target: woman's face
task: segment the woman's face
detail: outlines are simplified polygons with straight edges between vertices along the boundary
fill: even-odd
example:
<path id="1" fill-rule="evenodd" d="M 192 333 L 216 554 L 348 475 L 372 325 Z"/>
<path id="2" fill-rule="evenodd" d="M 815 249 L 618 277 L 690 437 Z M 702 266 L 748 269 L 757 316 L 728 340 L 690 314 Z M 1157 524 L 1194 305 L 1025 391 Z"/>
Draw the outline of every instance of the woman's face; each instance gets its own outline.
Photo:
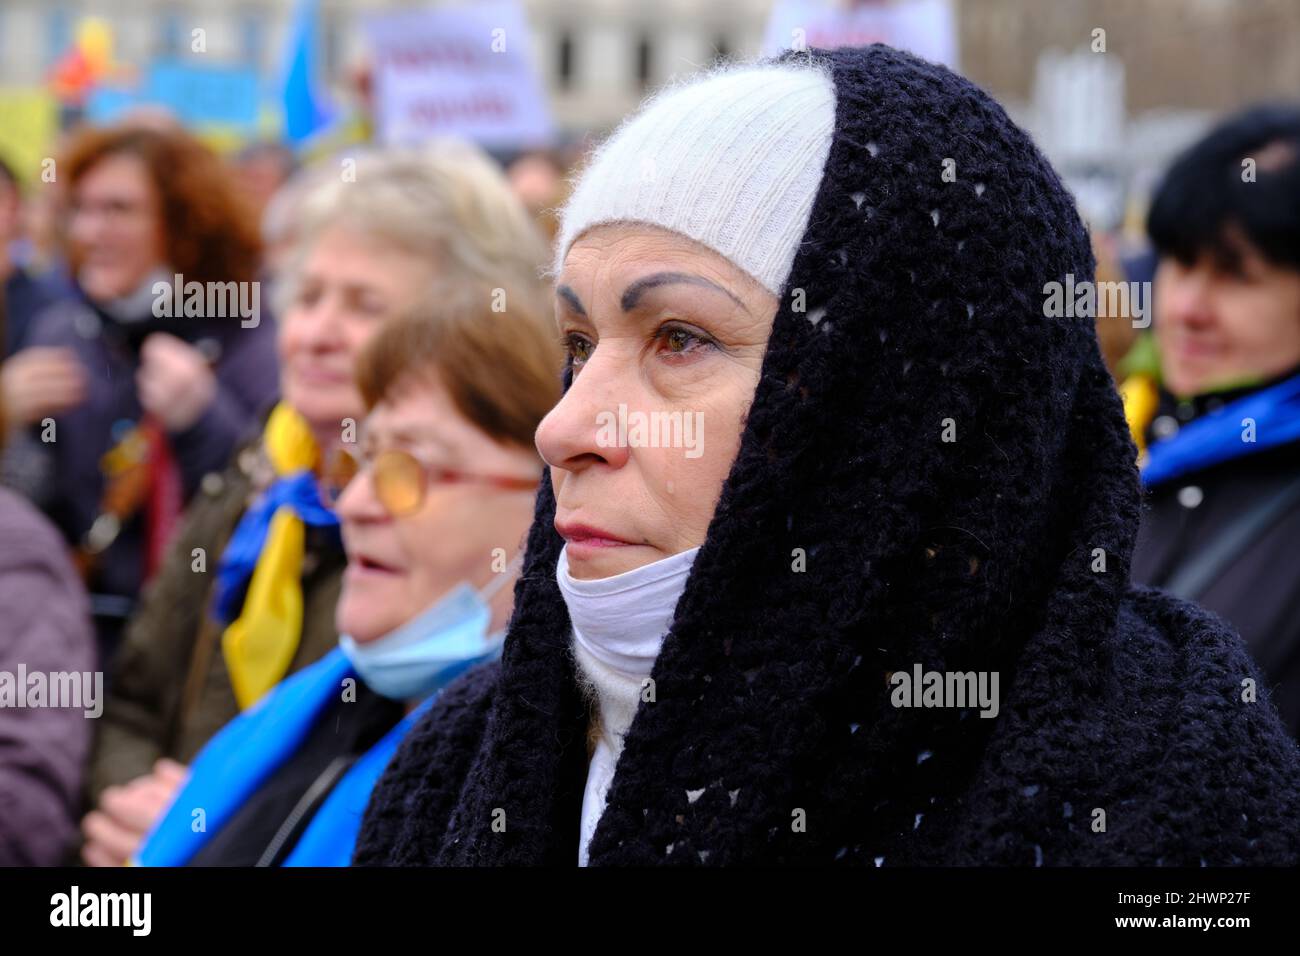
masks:
<path id="1" fill-rule="evenodd" d="M 737 450 L 745 416 L 753 397 L 777 305 L 777 297 L 722 256 L 678 234 L 641 224 L 615 224 L 592 228 L 570 247 L 556 289 L 556 317 L 574 375 L 570 389 L 537 429 L 537 447 L 550 467 L 556 499 L 555 529 L 565 538 L 571 574 L 584 580 L 619 574 L 701 545 Z"/>
<path id="2" fill-rule="evenodd" d="M 535 492 L 503 489 L 480 483 L 429 484 L 420 510 L 405 517 L 391 517 L 376 498 L 370 469 L 364 469 L 348 484 L 337 504 L 348 561 L 335 619 L 339 631 L 362 643 L 381 637 L 421 612 L 461 581 L 481 589 L 516 553 L 531 521 Z M 363 460 L 389 449 L 402 449 L 429 466 L 475 475 L 536 479 L 541 473 L 534 450 L 499 444 L 463 416 L 439 381 L 414 380 L 377 405 L 365 421 L 358 445 Z"/>
<path id="3" fill-rule="evenodd" d="M 360 350 L 386 318 L 415 303 L 431 281 L 431 265 L 427 258 L 376 244 L 360 233 L 337 226 L 325 230 L 313 245 L 297 275 L 289 280 L 296 283 L 293 301 L 280 321 L 278 342 L 281 365 L 281 386 L 284 399 L 306 418 L 318 435 L 341 434 L 344 419 L 361 420 L 365 407 L 353 379 L 354 361 Z"/>
<path id="4" fill-rule="evenodd" d="M 82 175 L 74 189 L 68 233 L 78 265 L 77 281 L 92 301 L 105 302 L 131 294 L 164 262 L 164 231 L 159 208 L 159 200 L 143 160 L 128 154 L 110 154 L 93 165 Z"/>
<path id="5" fill-rule="evenodd" d="M 1206 256 L 1189 267 L 1168 256 L 1160 259 L 1154 282 L 1155 328 L 1164 383 L 1176 396 L 1189 397 L 1256 377 L 1267 378 L 1286 372 L 1300 363 L 1300 273 L 1273 264 L 1243 241 L 1241 260 L 1236 269 L 1219 267 Z"/>

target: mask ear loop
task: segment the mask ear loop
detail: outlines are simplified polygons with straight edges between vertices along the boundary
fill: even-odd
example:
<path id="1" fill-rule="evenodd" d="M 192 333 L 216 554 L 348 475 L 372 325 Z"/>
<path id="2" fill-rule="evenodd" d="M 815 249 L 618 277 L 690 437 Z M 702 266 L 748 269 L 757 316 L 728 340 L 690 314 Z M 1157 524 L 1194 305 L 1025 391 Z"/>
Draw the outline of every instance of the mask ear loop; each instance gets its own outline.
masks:
<path id="1" fill-rule="evenodd" d="M 525 550 L 521 547 L 502 572 L 495 574 L 493 579 L 480 590 L 480 597 L 486 605 L 490 603 L 500 589 L 504 586 L 506 582 L 515 578 L 522 565 Z"/>

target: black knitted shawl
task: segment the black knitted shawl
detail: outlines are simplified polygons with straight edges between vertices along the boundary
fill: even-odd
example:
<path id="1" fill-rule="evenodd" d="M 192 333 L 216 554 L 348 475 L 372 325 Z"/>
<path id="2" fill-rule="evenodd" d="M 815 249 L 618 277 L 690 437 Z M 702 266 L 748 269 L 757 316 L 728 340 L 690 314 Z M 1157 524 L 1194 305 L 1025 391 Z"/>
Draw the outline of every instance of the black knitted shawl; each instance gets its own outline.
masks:
<path id="1" fill-rule="evenodd" d="M 1044 283 L 1094 277 L 1089 238 L 1066 188 L 1029 139 L 984 92 L 949 70 L 883 46 L 811 53 L 831 67 L 837 99 L 835 132 L 822 182 L 779 309 L 739 451 L 653 672 L 656 700 L 639 706 L 590 850 L 590 864 L 1275 864 L 1300 860 L 1300 752 L 1282 727 L 1240 639 L 1207 611 L 1128 582 L 1140 501 L 1133 446 L 1089 318 L 1044 318 Z M 373 794 L 355 856 L 358 864 L 577 864 L 587 713 L 576 688 L 568 614 L 555 580 L 554 496 L 548 480 L 540 491 L 503 660 L 456 683 L 408 737 Z M 986 720 L 975 709 L 895 708 L 887 674 L 925 670 L 999 672 L 1000 715 Z"/>

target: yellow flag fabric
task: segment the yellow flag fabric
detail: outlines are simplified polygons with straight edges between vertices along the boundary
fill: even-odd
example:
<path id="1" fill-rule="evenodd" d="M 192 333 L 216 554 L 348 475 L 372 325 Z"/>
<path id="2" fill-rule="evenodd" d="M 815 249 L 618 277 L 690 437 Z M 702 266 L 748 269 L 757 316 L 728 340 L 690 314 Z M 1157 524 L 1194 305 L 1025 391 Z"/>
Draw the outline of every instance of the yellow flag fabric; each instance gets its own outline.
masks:
<path id="1" fill-rule="evenodd" d="M 284 505 L 275 511 L 262 549 L 253 572 L 239 617 L 228 625 L 222 636 L 222 650 L 239 708 L 248 709 L 285 676 L 300 644 L 303 619 L 302 568 L 305 550 L 305 524 L 292 508 Z M 273 409 L 263 433 L 263 446 L 277 476 L 319 468 L 320 453 L 308 424 L 294 409 L 282 402 Z"/>
<path id="2" fill-rule="evenodd" d="M 290 406 L 281 401 L 273 410 L 268 419 L 264 432 L 264 446 L 276 474 L 283 475 L 304 469 L 316 470 L 319 465 L 320 454 L 314 437 L 306 420 Z"/>
<path id="3" fill-rule="evenodd" d="M 55 171 L 51 157 L 54 142 L 59 134 L 59 107 L 57 99 L 46 91 L 33 88 L 9 88 L 0 88 L 0 158 L 8 163 L 22 182 L 40 184 L 43 176 L 52 176 Z"/>
<path id="4" fill-rule="evenodd" d="M 1158 402 L 1158 392 L 1156 384 L 1150 376 L 1143 374 L 1134 374 L 1127 377 L 1119 387 L 1127 422 L 1132 436 L 1139 451 L 1139 464 L 1145 454 L 1146 447 L 1144 433 L 1156 410 Z"/>

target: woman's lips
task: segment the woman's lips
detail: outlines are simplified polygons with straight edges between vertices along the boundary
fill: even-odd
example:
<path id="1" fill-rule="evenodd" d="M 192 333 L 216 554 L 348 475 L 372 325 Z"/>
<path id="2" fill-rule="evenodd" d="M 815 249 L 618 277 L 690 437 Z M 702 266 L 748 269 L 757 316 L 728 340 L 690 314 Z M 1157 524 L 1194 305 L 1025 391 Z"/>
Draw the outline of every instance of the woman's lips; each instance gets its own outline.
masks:
<path id="1" fill-rule="evenodd" d="M 318 366 L 300 366 L 293 367 L 292 375 L 304 384 L 317 386 L 322 385 L 336 385 L 350 381 L 350 374 L 335 370 L 323 368 Z"/>
<path id="2" fill-rule="evenodd" d="M 382 563 L 364 555 L 356 555 L 348 563 L 346 573 L 348 577 L 355 578 L 392 577 L 404 573 L 400 568 Z"/>
<path id="3" fill-rule="evenodd" d="M 1216 357 L 1223 351 L 1216 345 L 1203 341 L 1185 339 L 1175 344 L 1175 351 L 1183 358 L 1196 360 Z"/>
<path id="4" fill-rule="evenodd" d="M 581 524 L 562 524 L 556 521 L 555 526 L 557 532 L 564 538 L 572 553 L 572 548 L 585 549 L 590 548 L 595 549 L 616 547 L 631 546 L 632 542 L 627 541 L 601 529 Z"/>

